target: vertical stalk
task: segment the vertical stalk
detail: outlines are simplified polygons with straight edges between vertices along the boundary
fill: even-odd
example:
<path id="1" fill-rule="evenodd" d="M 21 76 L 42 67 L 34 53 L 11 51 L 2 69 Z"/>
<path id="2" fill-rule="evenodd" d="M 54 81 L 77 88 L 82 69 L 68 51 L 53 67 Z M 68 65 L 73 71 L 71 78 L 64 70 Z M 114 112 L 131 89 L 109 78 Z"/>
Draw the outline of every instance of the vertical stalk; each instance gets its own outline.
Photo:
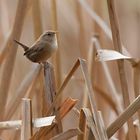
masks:
<path id="1" fill-rule="evenodd" d="M 45 83 L 44 87 L 45 85 L 44 91 L 45 89 L 43 97 L 43 115 L 46 115 L 46 111 L 48 111 L 48 110 L 51 106 L 53 102 L 56 95 L 55 81 L 54 72 L 53 66 L 47 62 L 47 63 L 44 64 L 44 77 Z M 52 133 L 53 136 L 60 133 L 61 131 L 62 133 L 62 124 L 60 119 L 59 118 L 59 111 L 58 113 L 57 108 L 56 105 L 53 109 L 53 112 L 51 113 L 56 114 L 56 119 L 59 120 L 58 123 L 55 128 L 53 132 L 52 131 L 53 135 Z"/>
<path id="2" fill-rule="evenodd" d="M 62 75 L 61 77 L 61 68 L 60 53 L 60 48 L 58 48 L 56 55 L 57 56 L 53 57 L 53 62 L 55 67 L 56 75 L 55 73 L 56 77 L 56 86 L 57 88 L 60 87 L 62 79 L 61 81 L 61 79 Z M 51 15 L 52 19 L 52 29 L 54 30 L 58 30 L 58 22 L 56 21 L 58 21 L 57 17 L 57 13 L 56 0 L 51 0 L 51 9 L 52 17 Z M 59 34 L 57 34 L 57 37 L 58 47 L 60 46 L 59 43 Z"/>
<path id="3" fill-rule="evenodd" d="M 16 45 L 13 41 L 13 39 L 15 39 L 19 40 L 21 35 L 22 30 L 25 17 L 27 8 L 28 2 L 27 0 L 19 0 L 16 13 L 14 24 L 12 30 L 11 35 L 10 35 L 5 47 L 10 49 L 7 51 L 9 52 L 5 61 L 4 65 L 3 72 L 0 83 L 0 114 L 0 120 L 2 120 L 8 96 L 8 94 L 12 77 L 13 70 L 14 68 L 14 64 L 16 56 L 17 48 L 17 43 Z"/>
<path id="4" fill-rule="evenodd" d="M 21 134 L 21 140 L 27 140 L 31 138 L 32 134 L 32 112 L 31 105 L 31 101 L 32 100 L 28 99 L 23 98 L 22 101 L 23 105 L 22 106 L 22 119 Z"/>
<path id="5" fill-rule="evenodd" d="M 42 1 L 37 0 L 33 0 L 32 5 L 33 3 L 32 8 L 32 16 L 33 20 L 34 34 L 34 39 L 37 40 L 40 35 L 41 35 L 43 31 L 43 26 L 42 28 L 43 23 L 42 22 L 41 15 L 40 2 Z M 39 103 L 38 100 L 42 101 L 42 96 L 39 95 L 41 94 L 37 94 L 35 95 L 36 105 L 36 110 L 39 116 L 41 112 L 42 111 L 39 111 L 41 107 L 40 101 Z M 40 90 L 44 91 L 43 90 L 43 82 L 42 78 L 44 77 L 40 76 L 40 80 L 39 80 L 41 84 L 39 85 L 41 85 Z"/>
<path id="6" fill-rule="evenodd" d="M 78 32 L 79 30 L 78 35 L 79 33 L 78 37 L 79 36 L 78 40 L 79 42 L 78 43 L 81 57 L 86 58 L 86 53 L 85 53 L 87 49 L 85 48 L 86 44 L 85 42 L 86 34 L 85 30 L 84 29 L 84 22 L 82 14 L 82 8 L 78 1 L 76 1 L 76 5 L 77 19 L 79 26 L 79 28 Z"/>
<path id="7" fill-rule="evenodd" d="M 41 18 L 40 2 L 39 0 L 34 0 L 33 3 L 32 10 L 33 22 L 34 28 L 34 32 L 35 40 L 42 34 L 43 30 Z"/>
<path id="8" fill-rule="evenodd" d="M 119 28 L 119 26 L 116 13 L 115 11 L 115 7 L 114 0 L 107 0 L 109 15 L 110 19 L 110 23 L 112 31 L 112 34 L 115 51 L 116 50 L 120 52 L 122 52 L 122 47 L 120 35 Z M 124 60 L 119 60 L 117 64 L 118 64 L 119 75 L 121 84 L 122 91 L 123 97 L 124 105 L 125 109 L 130 103 L 129 94 L 127 82 L 126 77 L 125 69 L 124 64 Z M 129 139 L 131 139 L 135 140 L 135 133 L 134 129 L 133 122 L 132 118 L 130 118 L 127 123 L 128 123 L 129 137 Z"/>

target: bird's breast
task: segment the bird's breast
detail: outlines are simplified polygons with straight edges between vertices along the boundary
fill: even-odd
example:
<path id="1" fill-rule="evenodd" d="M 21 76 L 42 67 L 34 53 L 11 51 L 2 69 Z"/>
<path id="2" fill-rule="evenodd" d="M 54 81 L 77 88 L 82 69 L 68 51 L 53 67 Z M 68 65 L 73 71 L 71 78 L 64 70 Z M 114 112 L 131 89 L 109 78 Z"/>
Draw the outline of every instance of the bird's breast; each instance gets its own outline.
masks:
<path id="1" fill-rule="evenodd" d="M 52 49 L 56 50 L 58 47 L 57 40 L 56 40 L 51 43 L 52 45 Z"/>

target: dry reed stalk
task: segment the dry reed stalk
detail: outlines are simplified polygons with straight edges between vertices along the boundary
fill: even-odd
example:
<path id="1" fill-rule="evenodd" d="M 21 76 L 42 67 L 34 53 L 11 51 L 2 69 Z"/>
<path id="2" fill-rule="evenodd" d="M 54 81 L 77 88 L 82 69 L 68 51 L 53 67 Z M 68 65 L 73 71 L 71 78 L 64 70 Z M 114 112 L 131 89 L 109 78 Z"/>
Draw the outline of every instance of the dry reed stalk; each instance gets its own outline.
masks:
<path id="1" fill-rule="evenodd" d="M 103 14 L 102 7 L 103 9 L 103 4 L 102 3 L 104 2 L 100 1 L 92 1 L 91 6 L 91 7 L 93 11 L 91 11 L 97 13 L 102 19 L 104 12 Z M 94 33 L 98 33 L 101 38 L 102 38 L 102 31 L 101 27 L 100 29 L 98 25 L 94 20 L 93 25 L 93 29 Z M 90 4 L 89 3 L 89 5 L 90 5 Z M 103 43 L 103 40 L 102 41 Z"/>
<path id="2" fill-rule="evenodd" d="M 40 2 L 41 1 L 35 0 L 34 0 L 32 4 L 33 4 L 32 7 L 32 14 L 33 18 L 34 32 L 35 40 L 42 34 L 43 30 L 41 17 Z"/>
<path id="3" fill-rule="evenodd" d="M 0 129 L 13 129 L 11 128 L 19 129 L 20 128 L 22 123 L 21 120 L 16 120 L 12 121 L 8 121 L 0 122 Z"/>
<path id="4" fill-rule="evenodd" d="M 0 6 L 1 20 L 2 21 L 4 22 L 1 22 L 1 26 L 2 34 L 1 32 L 2 36 L 3 37 L 0 37 L 1 38 L 5 38 L 4 39 L 4 41 L 6 37 L 8 32 L 9 32 L 10 24 L 9 20 L 10 20 L 8 11 L 8 7 L 6 1 L 2 1 L 4 0 L 0 1 Z M 0 42 L 3 41 L 3 39 L 0 39 Z"/>
<path id="5" fill-rule="evenodd" d="M 70 110 L 71 112 L 71 110 L 77 102 L 78 101 L 70 98 L 67 98 L 60 107 L 58 111 L 59 111 L 60 117 L 59 115 L 60 118 L 58 119 L 62 120 L 69 112 Z M 51 132 L 55 126 L 57 124 L 55 123 L 49 127 L 46 127 L 42 128 L 37 132 L 36 132 L 30 140 L 38 140 L 38 138 L 43 138 L 41 137 L 50 133 L 48 132 Z"/>
<path id="6" fill-rule="evenodd" d="M 23 26 L 23 24 L 25 17 L 26 10 L 28 2 L 27 0 L 19 0 L 16 13 L 15 19 L 11 34 L 5 46 L 5 47 L 9 49 L 8 52 L 7 59 L 5 60 L 3 72 L 0 83 L 0 114 L 0 120 L 4 119 L 3 118 L 5 107 L 9 90 L 14 66 L 14 64 L 16 56 L 17 49 L 16 44 L 14 44 L 13 40 L 14 38 L 18 40 L 20 39 L 21 33 Z"/>
<path id="7" fill-rule="evenodd" d="M 119 27 L 116 14 L 115 12 L 114 1 L 107 0 L 109 1 L 107 1 L 108 3 L 108 8 L 110 19 L 110 23 L 112 31 L 113 41 L 115 50 L 119 51 L 117 52 L 122 52 L 121 41 L 119 31 Z M 129 96 L 129 94 L 127 84 L 125 74 L 124 66 L 124 62 L 125 61 L 121 60 L 119 61 L 118 62 L 118 66 L 120 78 L 121 82 L 122 90 L 124 100 L 124 104 L 126 108 L 130 103 Z"/>
<path id="8" fill-rule="evenodd" d="M 91 78 L 91 82 L 93 86 L 94 81 L 93 76 L 94 78 L 95 72 L 95 58 L 96 54 L 95 49 L 93 46 L 93 44 L 90 44 L 90 45 L 88 53 L 88 58 L 87 63 L 88 61 L 88 67 L 89 75 Z M 83 99 L 83 105 L 84 107 L 88 106 L 88 100 L 87 91 L 86 86 L 84 90 L 85 90 L 84 94 L 85 92 Z"/>
<path id="9" fill-rule="evenodd" d="M 87 136 L 88 135 L 90 135 L 91 140 L 92 139 L 95 139 L 96 138 L 98 140 L 99 139 L 95 125 L 93 120 L 92 117 L 90 110 L 87 108 L 82 108 L 80 112 L 79 125 L 79 129 L 84 133 L 79 134 L 78 136 L 78 140 L 86 140 Z M 88 132 L 86 131 L 87 129 L 87 125 L 91 131 L 89 131 L 89 133 L 94 133 L 91 135 L 91 134 L 87 134 Z M 94 129 L 91 130 L 91 126 L 93 126 Z M 95 135 L 95 138 L 94 137 Z"/>
<path id="10" fill-rule="evenodd" d="M 76 129 L 70 129 L 65 132 L 62 133 L 50 139 L 51 140 L 67 140 L 78 135 L 82 133 L 78 128 L 74 128 Z"/>
<path id="11" fill-rule="evenodd" d="M 103 66 L 105 73 L 105 75 L 110 86 L 109 86 L 113 94 L 113 97 L 108 94 L 98 86 L 94 84 L 94 82 L 92 78 L 91 81 L 92 79 L 93 88 L 94 88 L 96 92 L 98 92 L 101 97 L 102 95 L 105 100 L 116 113 L 117 114 L 118 114 L 123 111 L 122 110 L 121 105 L 117 105 L 116 99 L 118 102 L 119 100 L 119 99 L 117 95 L 117 91 L 116 90 L 115 85 L 111 76 L 108 68 L 106 64 L 107 63 L 101 62 Z M 94 73 L 95 65 L 95 58 L 97 50 L 101 48 L 100 45 L 99 41 L 98 36 L 95 35 L 92 39 L 91 43 L 92 43 L 89 49 L 88 58 L 88 66 L 90 77 L 94 77 L 95 71 Z M 84 101 L 84 105 L 86 105 L 87 101 L 87 96 Z M 114 95 L 115 97 L 115 102 L 114 99 Z"/>
<path id="12" fill-rule="evenodd" d="M 101 126 L 102 130 L 102 133 L 104 137 L 104 140 L 109 140 L 106 132 L 106 127 L 105 129 L 104 123 L 101 112 L 99 111 L 98 111 L 100 119 L 100 124 L 102 127 Z"/>
<path id="13" fill-rule="evenodd" d="M 43 102 L 44 106 L 43 104 L 44 108 L 43 114 L 44 116 L 46 112 L 50 107 L 53 101 L 55 96 L 56 96 L 56 92 L 55 85 L 56 87 L 55 83 L 54 70 L 54 69 L 52 65 L 50 63 L 46 62 L 44 65 L 44 84 L 45 82 L 44 87 L 45 92 L 43 96 L 44 101 L 43 99 L 44 104 Z M 55 111 L 55 106 L 53 109 L 53 114 Z"/>
<path id="14" fill-rule="evenodd" d="M 92 45 L 94 45 L 93 41 L 91 41 L 88 53 L 88 61 L 87 59 L 88 66 L 88 70 L 92 81 L 92 85 L 94 81 L 93 81 L 92 77 L 94 77 L 95 73 L 95 67 L 94 69 L 95 65 L 95 60 L 96 52 L 96 48 Z"/>
<path id="15" fill-rule="evenodd" d="M 86 33 L 84 29 L 84 26 L 82 10 L 81 5 L 80 6 L 78 1 L 76 1 L 76 11 L 77 19 L 79 26 L 78 33 L 79 39 L 78 37 L 79 41 L 78 39 L 78 45 L 80 52 L 81 57 L 80 55 L 80 57 L 86 58 L 86 52 L 85 54 L 86 50 L 85 48 L 86 44 L 85 40 L 86 36 Z"/>
<path id="16" fill-rule="evenodd" d="M 32 123 L 33 127 L 40 128 L 38 127 L 49 126 L 55 121 L 55 116 L 48 116 L 50 117 L 45 117 L 33 119 Z M 15 120 L 13 121 L 6 121 L 0 122 L 0 129 L 20 129 L 22 125 L 22 120 Z"/>
<path id="17" fill-rule="evenodd" d="M 108 138 L 109 138 L 115 134 L 118 130 L 119 129 L 121 128 L 124 123 L 126 123 L 129 118 L 132 117 L 133 114 L 137 112 L 140 108 L 140 95 L 126 108 L 122 114 L 120 114 L 120 116 L 112 123 L 107 127 L 107 132 Z M 134 130 L 134 134 L 135 136 L 135 132 Z"/>
<path id="18" fill-rule="evenodd" d="M 135 130 L 136 140 L 140 140 L 140 126 L 138 121 L 136 121 L 135 123 L 134 121 L 134 126 Z"/>
<path id="19" fill-rule="evenodd" d="M 87 140 L 91 140 L 92 137 L 92 140 L 95 140 L 95 138 L 91 130 L 92 129 L 87 130 L 89 131 L 88 134 Z M 98 140 L 98 139 L 97 138 L 97 140 Z"/>
<path id="20" fill-rule="evenodd" d="M 122 47 L 120 35 L 119 28 L 119 26 L 116 13 L 115 11 L 115 7 L 114 0 L 107 0 L 109 14 L 110 20 L 110 25 L 111 25 L 113 41 L 115 50 L 119 52 L 122 52 Z M 124 104 L 125 109 L 130 103 L 128 87 L 126 77 L 125 69 L 124 64 L 124 60 L 119 60 L 117 64 L 118 64 L 119 76 L 121 84 L 123 98 Z M 130 118 L 127 123 L 128 123 L 129 139 L 131 139 L 135 140 L 135 134 L 134 136 L 135 132 L 134 129 L 133 122 L 132 118 Z"/>
<path id="21" fill-rule="evenodd" d="M 80 112 L 75 106 L 73 109 L 74 114 L 78 117 L 80 116 Z"/>
<path id="22" fill-rule="evenodd" d="M 104 139 L 104 137 L 102 133 L 102 126 L 100 124 L 100 119 L 97 111 L 96 102 L 95 96 L 93 91 L 91 82 L 88 76 L 88 70 L 87 65 L 85 61 L 81 59 L 79 59 L 80 65 L 82 71 L 86 86 L 87 86 L 88 95 L 91 108 L 93 117 L 94 118 L 97 131 L 98 135 L 99 135 L 99 139 L 102 140 Z"/>
<path id="23" fill-rule="evenodd" d="M 93 11 L 91 7 L 90 7 L 86 1 L 82 0 L 78 0 L 79 2 L 85 10 L 97 24 L 104 32 L 109 39 L 112 40 L 111 30 L 110 29 L 103 19 L 96 14 L 95 11 Z M 130 54 L 124 46 L 122 46 L 122 48 L 123 52 L 129 56 L 132 56 Z M 132 63 L 134 64 L 138 63 L 134 60 L 132 60 Z"/>
<path id="24" fill-rule="evenodd" d="M 106 91 L 96 84 L 95 83 L 93 87 L 96 93 L 97 92 L 99 95 L 100 96 L 106 101 L 109 106 L 113 109 L 117 116 L 118 115 L 119 115 L 120 112 L 118 106 L 117 101 L 116 103 L 111 95 L 110 97 L 110 94 L 106 92 Z M 76 108 L 72 109 L 74 110 L 76 114 L 79 114 L 77 109 Z M 77 80 L 75 77 L 71 77 L 75 80 Z M 78 80 L 80 80 L 82 82 L 85 80 L 79 79 Z M 86 97 L 87 99 L 87 94 Z M 84 105 L 86 105 L 85 103 Z M 85 99 L 88 100 L 86 102 L 89 100 Z"/>
<path id="25" fill-rule="evenodd" d="M 93 117 L 91 111 L 87 108 L 83 108 L 82 107 L 81 112 L 83 114 L 83 118 L 84 116 L 86 120 L 86 124 L 89 130 L 89 132 L 87 132 L 87 135 L 88 139 L 92 139 L 95 140 L 93 139 L 99 140 L 99 136 L 96 128 L 95 121 L 94 122 Z"/>
<path id="26" fill-rule="evenodd" d="M 8 34 L 5 39 L 5 41 L 4 48 L 3 46 L 0 52 L 0 64 L 2 65 L 3 64 L 5 59 L 7 56 L 9 52 L 9 50 L 11 46 L 9 45 L 7 45 L 10 39 L 10 36 L 12 36 L 13 26 L 8 33 L 5 34 Z M 25 15 L 26 17 L 24 18 L 28 17 L 26 15 L 31 7 L 32 5 L 32 1 L 34 0 L 30 0 L 29 2 L 28 0 L 28 5 L 27 6 Z M 12 40 L 13 43 L 13 39 L 15 39 L 14 37 Z M 25 22 L 25 19 L 24 20 Z"/>
<path id="27" fill-rule="evenodd" d="M 27 140 L 31 138 L 32 134 L 32 111 L 31 100 L 26 98 L 23 98 L 22 101 L 22 119 L 21 134 L 21 140 Z"/>
<path id="28" fill-rule="evenodd" d="M 12 99 L 7 106 L 7 111 L 5 113 L 5 117 L 4 115 L 5 120 L 10 120 L 17 111 L 19 115 L 19 109 L 20 109 L 19 107 L 21 98 L 25 97 L 28 98 L 32 98 L 34 93 L 33 91 L 34 87 L 36 87 L 37 82 L 35 81 L 38 81 L 38 77 L 39 79 L 41 68 L 38 72 L 37 71 L 38 68 L 34 68 L 36 69 L 34 73 L 33 71 L 34 74 L 31 74 L 31 71 L 28 76 L 26 77 L 25 78 L 17 90 L 17 97 L 12 98 Z M 15 136 L 16 138 L 16 134 L 18 138 L 17 132 L 18 133 L 20 133 L 16 131 Z M 33 77 L 29 76 L 30 75 L 34 75 Z M 36 73 L 36 71 L 39 74 L 36 75 Z M 0 131 L 0 133 L 2 132 L 4 131 Z M 29 79 L 31 78 L 32 80 Z M 30 83 L 31 82 L 33 83 Z M 14 99 L 16 100 L 13 100 Z"/>
<path id="29" fill-rule="evenodd" d="M 46 113 L 50 107 L 56 95 L 55 82 L 54 71 L 53 67 L 50 63 L 46 62 L 44 65 L 44 82 L 45 80 L 44 89 L 45 91 L 43 93 L 43 104 L 42 102 L 43 110 L 43 114 L 42 114 L 43 116 L 47 114 Z M 62 124 L 60 119 L 59 119 L 59 115 L 60 115 L 58 111 L 56 110 L 58 109 L 55 107 L 59 105 L 57 103 L 53 110 L 53 112 L 51 113 L 56 114 L 56 119 L 58 119 L 59 120 L 57 124 L 55 127 L 55 129 L 53 129 L 52 134 L 52 136 L 56 135 L 62 132 Z"/>
<path id="30" fill-rule="evenodd" d="M 34 67 L 34 71 L 30 70 L 32 71 L 28 74 L 27 75 L 22 82 L 17 90 L 17 93 L 15 97 L 10 100 L 8 105 L 7 106 L 6 112 L 5 113 L 5 117 L 3 117 L 7 120 L 9 120 L 15 112 L 20 103 L 21 99 L 22 98 L 24 97 L 26 93 L 29 89 L 31 84 L 35 82 L 40 73 L 41 69 L 41 68 L 38 64 L 35 69 Z"/>
<path id="31" fill-rule="evenodd" d="M 79 129 L 84 133 L 79 134 L 77 140 L 86 140 L 86 118 L 82 110 L 82 108 L 80 112 L 79 125 Z"/>
<path id="32" fill-rule="evenodd" d="M 139 96 L 140 92 L 140 62 L 138 62 L 138 64 L 133 67 L 134 72 L 133 77 L 134 78 L 133 80 L 134 84 L 133 82 L 134 86 L 135 97 Z M 138 115 L 139 123 L 140 125 L 140 110 L 138 110 Z"/>
<path id="33" fill-rule="evenodd" d="M 40 2 L 42 1 L 34 0 L 32 3 L 32 14 L 33 22 L 34 32 L 34 36 L 35 40 L 37 40 L 39 36 L 43 33 L 43 25 L 41 17 L 41 13 Z M 42 96 L 39 95 L 41 94 L 36 94 L 35 98 L 36 100 L 36 110 L 41 110 L 39 109 L 41 108 L 41 104 L 39 104 L 38 100 L 42 101 L 41 100 Z M 40 81 L 43 86 L 43 80 L 41 79 Z M 43 90 L 43 87 L 41 87 L 41 90 Z M 42 112 L 40 111 L 40 112 L 38 111 L 38 114 Z"/>
<path id="34" fill-rule="evenodd" d="M 106 91 L 96 84 L 95 83 L 93 87 L 95 91 L 96 92 L 100 95 L 98 96 L 101 96 L 107 103 L 114 111 L 118 116 L 120 112 L 119 111 L 117 101 L 116 103 L 112 97 L 111 97 L 109 93 L 106 92 Z M 80 114 L 76 111 L 79 111 L 75 108 L 74 110 L 76 114 Z M 84 81 L 82 80 L 81 80 L 82 82 Z"/>
<path id="35" fill-rule="evenodd" d="M 117 100 L 119 101 L 119 99 L 117 95 L 117 91 L 116 90 L 115 85 L 111 76 L 108 68 L 106 64 L 107 63 L 101 62 L 103 66 L 105 73 L 105 75 L 110 86 L 109 86 L 113 94 L 113 97 L 108 94 L 99 87 L 100 86 L 95 85 L 93 79 L 91 79 L 92 81 L 93 87 L 95 90 L 97 92 L 105 99 L 108 104 L 110 104 L 110 107 L 114 109 L 113 110 L 117 113 L 115 114 L 118 114 L 123 111 L 120 110 L 122 110 L 120 104 L 118 108 L 117 102 L 114 102 Z M 96 51 L 101 48 L 100 45 L 99 41 L 98 36 L 95 35 L 92 39 L 91 43 L 92 43 L 89 49 L 88 58 L 88 66 L 90 77 L 94 77 L 95 72 L 94 71 L 96 62 L 95 61 Z M 85 98 L 84 99 L 84 105 L 86 105 L 88 100 L 87 101 L 87 97 Z M 115 101 L 114 100 L 114 95 L 115 97 Z M 86 94 L 85 95 L 86 97 Z"/>
<path id="36" fill-rule="evenodd" d="M 36 118 L 32 120 L 32 126 L 36 128 L 47 126 L 50 126 L 55 120 L 55 116 L 50 116 L 48 117 Z M 22 120 L 15 120 L 11 121 L 6 121 L 0 122 L 0 129 L 20 129 L 23 123 L 22 124 Z"/>
<path id="37" fill-rule="evenodd" d="M 57 88 L 60 87 L 62 79 L 60 78 L 62 78 L 61 71 L 61 67 L 60 52 L 60 48 L 59 48 L 56 53 L 57 54 L 53 57 L 52 61 L 53 59 L 53 65 L 54 63 L 56 74 L 55 72 L 56 78 L 56 86 Z M 57 13 L 57 9 L 56 0 L 51 0 L 51 11 L 52 15 L 51 13 L 52 21 L 52 29 L 57 31 L 58 29 L 58 22 Z M 59 40 L 59 34 L 57 34 L 57 39 L 58 47 L 60 46 L 59 43 L 60 45 Z"/>
<path id="38" fill-rule="evenodd" d="M 110 29 L 106 23 L 104 22 L 106 21 L 101 20 L 103 19 L 99 17 L 95 12 L 96 11 L 93 11 L 91 7 L 88 5 L 87 1 L 82 0 L 78 0 L 79 2 L 85 10 L 91 17 L 94 21 L 95 22 L 96 22 L 98 26 L 99 24 L 99 26 L 105 33 L 110 40 L 112 40 L 111 30 Z"/>
<path id="39" fill-rule="evenodd" d="M 112 94 L 109 94 L 113 96 L 111 96 L 112 100 L 113 100 L 115 96 L 115 100 L 114 103 L 116 101 L 117 104 L 119 101 L 119 99 L 116 87 L 112 78 L 110 74 L 109 68 L 108 67 L 106 63 L 102 61 L 101 63 L 103 67 L 107 81 L 109 85 L 109 87 L 111 91 Z M 95 49 L 96 49 L 95 51 L 96 53 L 98 49 L 101 49 L 101 44 L 100 46 L 99 38 L 96 36 L 95 35 L 92 39 L 93 44 Z M 121 105 L 119 104 L 116 106 L 119 113 L 123 112 L 121 111 L 123 110 Z M 94 58 L 95 60 L 95 57 Z"/>
<path id="40" fill-rule="evenodd" d="M 66 99 L 58 109 L 60 113 L 60 119 L 64 118 L 67 113 L 68 115 L 68 113 L 74 106 L 78 101 L 79 100 L 73 99 L 69 97 L 69 98 Z M 67 108 L 65 108 L 65 105 L 67 105 Z"/>
<path id="41" fill-rule="evenodd" d="M 64 80 L 61 86 L 58 90 L 54 100 L 52 104 L 47 113 L 49 115 L 52 111 L 54 107 L 57 102 L 57 101 L 61 96 L 62 92 L 66 86 L 73 75 L 75 71 L 76 71 L 80 64 L 78 59 L 72 68 L 69 72 L 65 79 Z"/>
<path id="42" fill-rule="evenodd" d="M 102 136 L 101 127 L 99 122 L 97 109 L 95 101 L 95 98 L 93 92 L 92 86 L 90 80 L 88 76 L 88 72 L 87 65 L 85 61 L 79 58 L 74 65 L 70 71 L 62 84 L 62 85 L 58 91 L 52 104 L 48 112 L 46 113 L 49 114 L 52 112 L 52 111 L 55 105 L 60 97 L 60 94 L 61 96 L 63 90 L 71 78 L 72 76 L 79 66 L 80 66 L 80 67 L 82 71 L 86 86 L 87 86 L 88 95 L 90 103 L 91 108 L 92 110 L 92 114 L 94 111 L 93 117 L 94 115 L 95 122 L 97 129 L 97 130 L 99 137 L 102 137 L 99 139 L 103 139 Z"/>

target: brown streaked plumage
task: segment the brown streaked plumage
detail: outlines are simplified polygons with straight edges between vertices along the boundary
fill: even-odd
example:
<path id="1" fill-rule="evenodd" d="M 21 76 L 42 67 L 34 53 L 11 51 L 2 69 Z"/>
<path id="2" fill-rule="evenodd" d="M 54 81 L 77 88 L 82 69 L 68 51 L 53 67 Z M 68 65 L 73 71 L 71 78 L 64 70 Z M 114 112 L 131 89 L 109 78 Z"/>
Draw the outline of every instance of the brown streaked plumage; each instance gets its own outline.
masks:
<path id="1" fill-rule="evenodd" d="M 27 46 L 23 44 L 16 40 L 14 40 L 15 42 L 21 46 L 22 46 L 22 47 L 24 50 L 25 51 L 24 54 L 29 60 L 36 63 L 40 63 L 44 62 L 49 58 L 51 57 L 53 53 L 57 50 L 58 47 L 57 44 L 56 31 L 47 31 L 41 35 L 37 40 L 30 48 Z"/>

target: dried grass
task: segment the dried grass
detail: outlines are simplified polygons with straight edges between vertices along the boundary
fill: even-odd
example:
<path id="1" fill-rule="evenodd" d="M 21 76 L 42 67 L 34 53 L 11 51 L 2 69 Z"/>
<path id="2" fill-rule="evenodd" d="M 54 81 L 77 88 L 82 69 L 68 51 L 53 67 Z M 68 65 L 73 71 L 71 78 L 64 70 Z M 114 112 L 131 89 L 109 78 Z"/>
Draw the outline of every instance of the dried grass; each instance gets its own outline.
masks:
<path id="1" fill-rule="evenodd" d="M 93 6 L 97 1 L 86 1 L 82 0 L 72 1 L 59 1 L 53 0 L 47 1 L 29 0 L 18 0 L 17 7 L 10 2 L 2 0 L 0 12 L 1 19 L 0 28 L 0 43 L 4 44 L 0 52 L 0 59 L 1 69 L 0 74 L 1 78 L 0 85 L 0 137 L 6 140 L 10 139 L 19 140 L 42 140 L 46 139 L 57 140 L 66 140 L 71 138 L 74 140 L 103 140 L 114 139 L 125 140 L 127 139 L 140 140 L 140 110 L 140 87 L 140 61 L 131 55 L 139 51 L 135 48 L 132 50 L 122 45 L 122 37 L 125 31 L 122 27 L 122 22 L 121 17 L 126 18 L 120 4 L 125 3 L 123 8 L 127 9 L 128 2 L 119 1 L 109 0 L 105 2 L 101 1 L 97 7 Z M 36 65 L 32 67 L 31 71 L 28 70 L 32 64 L 21 55 L 21 50 L 17 51 L 17 45 L 13 43 L 13 39 L 21 40 L 27 40 L 28 44 L 33 43 L 40 35 L 46 29 L 58 30 L 60 32 L 57 34 L 59 50 L 51 59 L 52 65 L 48 61 L 44 66 Z M 115 62 L 96 62 L 95 58 L 99 49 L 104 49 L 113 48 L 112 43 L 116 51 L 130 57 L 129 61 L 121 60 L 116 60 L 113 56 L 112 59 L 117 61 L 117 66 Z M 55 120 L 50 120 L 49 125 L 43 120 L 49 116 L 55 117 Z M 126 42 L 130 42 L 132 38 L 128 37 L 133 31 L 129 28 Z M 38 127 L 34 126 L 35 121 L 39 123 Z M 102 14 L 100 16 L 100 10 L 104 7 Z M 106 23 L 110 21 L 111 29 Z M 14 17 L 11 15 L 16 8 Z M 93 32 L 99 34 L 92 36 Z M 34 36 L 30 37 L 30 31 Z M 17 87 L 16 81 L 20 81 Z M 125 122 L 129 125 L 124 127 Z M 114 69 L 115 64 L 118 69 Z M 133 39 L 132 44 L 136 43 Z M 128 25 L 129 21 L 124 23 Z M 111 46 L 106 46 L 107 43 Z M 123 14 L 120 16 L 121 11 Z M 61 75 L 67 75 L 64 77 Z M 14 129 L 18 129 L 16 132 Z M 21 99 L 26 97 L 26 99 Z"/>

